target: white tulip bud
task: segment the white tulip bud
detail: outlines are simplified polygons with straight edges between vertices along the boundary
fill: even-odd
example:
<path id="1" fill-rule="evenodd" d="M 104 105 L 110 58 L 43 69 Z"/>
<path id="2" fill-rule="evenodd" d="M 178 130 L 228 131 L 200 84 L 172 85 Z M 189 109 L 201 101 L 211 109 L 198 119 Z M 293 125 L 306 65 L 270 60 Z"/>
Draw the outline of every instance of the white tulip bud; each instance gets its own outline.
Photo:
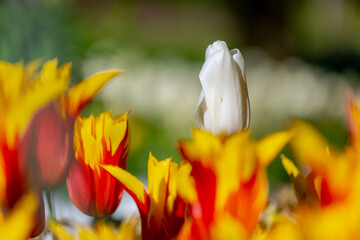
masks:
<path id="1" fill-rule="evenodd" d="M 208 130 L 215 134 L 225 133 L 229 135 L 248 127 L 250 119 L 250 107 L 248 95 L 245 71 L 244 60 L 242 55 L 238 49 L 229 50 L 225 42 L 221 41 L 217 41 L 208 47 L 206 51 L 205 62 L 200 72 L 199 76 L 202 87 L 195 116 L 197 122 L 200 128 Z"/>

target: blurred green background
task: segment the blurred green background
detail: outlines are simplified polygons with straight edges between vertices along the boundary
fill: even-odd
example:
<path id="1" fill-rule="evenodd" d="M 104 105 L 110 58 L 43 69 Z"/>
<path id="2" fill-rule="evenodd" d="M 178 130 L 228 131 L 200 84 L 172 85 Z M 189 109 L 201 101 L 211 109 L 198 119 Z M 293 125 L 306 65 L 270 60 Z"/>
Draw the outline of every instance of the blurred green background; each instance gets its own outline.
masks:
<path id="1" fill-rule="evenodd" d="M 190 137 L 192 128 L 196 126 L 194 113 L 201 88 L 198 77 L 207 46 L 216 40 L 225 40 L 230 48 L 239 48 L 244 55 L 251 106 L 251 130 L 257 139 L 277 130 L 286 129 L 294 118 L 302 118 L 311 121 L 318 127 L 331 143 L 340 148 L 347 143 L 343 97 L 348 88 L 352 88 L 356 94 L 360 93 L 359 83 L 360 63 L 360 2 L 355 0 L 238 0 L 147 1 L 45 0 L 0 0 L 0 60 L 15 62 L 22 60 L 26 62 L 39 58 L 46 60 L 57 57 L 61 63 L 73 61 L 72 79 L 73 84 L 97 71 L 108 68 L 122 68 L 127 70 L 126 74 L 110 83 L 98 97 L 84 110 L 83 115 L 95 114 L 112 109 L 115 116 L 131 109 L 130 120 L 132 145 L 128 161 L 128 171 L 145 177 L 149 150 L 160 160 L 172 156 L 177 161 L 181 160 L 176 147 L 177 139 Z M 288 180 L 278 158 L 269 168 L 271 189 Z M 289 150 L 285 148 L 285 153 L 291 156 Z"/>

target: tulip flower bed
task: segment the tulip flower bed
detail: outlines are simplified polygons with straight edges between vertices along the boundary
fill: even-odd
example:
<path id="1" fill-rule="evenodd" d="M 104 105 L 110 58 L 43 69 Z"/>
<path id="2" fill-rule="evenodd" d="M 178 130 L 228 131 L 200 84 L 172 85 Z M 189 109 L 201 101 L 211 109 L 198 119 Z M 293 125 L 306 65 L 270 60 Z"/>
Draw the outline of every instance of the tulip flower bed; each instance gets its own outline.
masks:
<path id="1" fill-rule="evenodd" d="M 20 240 L 32 237 L 62 239 L 223 239 L 357 239 L 360 234 L 360 134 L 360 109 L 353 94 L 347 94 L 346 103 L 347 119 L 350 141 L 344 150 L 340 151 L 331 146 L 314 127 L 305 122 L 295 121 L 289 129 L 271 134 L 259 141 L 253 138 L 249 129 L 250 119 L 250 106 L 247 87 L 244 60 L 238 49 L 229 50 L 225 42 L 215 41 L 206 51 L 206 59 L 199 76 L 202 88 L 195 115 L 199 128 L 193 128 L 191 139 L 179 140 L 177 148 L 183 160 L 178 164 L 171 159 L 157 160 L 155 152 L 149 154 L 148 161 L 147 187 L 126 169 L 130 147 L 129 112 L 113 117 L 111 111 L 87 118 L 80 115 L 81 110 L 102 88 L 110 80 L 124 71 L 108 70 L 96 74 L 75 85 L 67 91 L 70 79 L 71 63 L 58 67 L 57 60 L 46 61 L 39 71 L 41 63 L 36 61 L 29 64 L 0 62 L 0 207 L 0 239 Z M 50 189 L 66 184 L 70 200 L 80 211 L 97 219 L 95 226 L 82 226 L 73 222 L 58 221 L 52 214 L 51 201 L 49 196 L 49 219 L 45 218 L 44 202 L 41 191 L 46 191 L 50 196 Z M 292 183 L 292 193 L 298 201 L 283 204 L 269 203 L 269 189 L 267 168 L 279 155 Z M 135 202 L 140 216 L 130 216 L 116 226 L 100 219 L 115 213 L 125 190 Z M 280 152 L 287 144 L 292 149 L 297 165 Z"/>

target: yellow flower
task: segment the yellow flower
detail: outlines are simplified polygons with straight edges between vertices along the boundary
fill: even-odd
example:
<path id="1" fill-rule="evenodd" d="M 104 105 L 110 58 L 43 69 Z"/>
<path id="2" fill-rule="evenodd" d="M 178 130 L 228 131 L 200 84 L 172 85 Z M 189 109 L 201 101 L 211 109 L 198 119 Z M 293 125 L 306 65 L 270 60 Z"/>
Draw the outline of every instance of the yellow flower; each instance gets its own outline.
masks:
<path id="1" fill-rule="evenodd" d="M 9 239 L 14 240 L 22 240 L 28 238 L 33 230 L 35 223 L 35 213 L 37 206 L 37 198 L 32 194 L 25 194 L 20 199 L 10 211 L 9 209 L 5 216 L 0 210 L 0 240 L 5 240 Z M 2 165 L 0 165 L 0 199 L 4 199 L 5 192 L 4 183 L 5 177 Z"/>
<path id="2" fill-rule="evenodd" d="M 238 132 L 227 137 L 223 135 L 218 136 L 206 131 L 194 129 L 192 141 L 180 141 L 179 147 L 184 159 L 190 163 L 192 167 L 191 175 L 194 179 L 196 196 L 195 200 L 190 200 L 192 207 L 191 215 L 192 227 L 191 232 L 189 227 L 183 231 L 188 231 L 188 235 L 182 232 L 180 236 L 184 239 L 190 238 L 201 239 L 219 239 L 216 237 L 220 233 L 235 234 L 235 235 L 226 235 L 233 239 L 245 237 L 251 234 L 258 222 L 259 216 L 267 203 L 268 185 L 266 175 L 266 168 L 292 136 L 291 132 L 282 132 L 276 133 L 258 142 L 251 139 L 249 132 L 245 131 Z M 236 235 L 232 226 L 240 226 Z M 181 185 L 180 188 L 190 188 L 192 185 Z M 220 230 L 218 234 L 216 229 Z"/>
<path id="3" fill-rule="evenodd" d="M 250 239 L 253 240 L 280 240 L 284 239 L 299 240 L 304 239 L 302 235 L 299 227 L 298 224 L 288 218 L 283 216 L 283 217 L 278 218 L 276 222 L 274 222 L 270 229 L 257 229 Z"/>
<path id="4" fill-rule="evenodd" d="M 301 166 L 310 168 L 311 172 L 305 177 L 287 158 L 283 156 L 283 165 L 293 181 L 296 192 L 301 201 L 315 200 L 323 206 L 337 202 L 341 202 L 348 197 L 355 182 L 349 180 L 355 177 L 356 172 L 359 165 L 354 151 L 351 147 L 347 147 L 343 153 L 340 153 L 329 145 L 317 130 L 308 124 L 301 122 L 297 122 L 292 126 L 296 135 L 290 144 Z"/>
<path id="5" fill-rule="evenodd" d="M 24 133 L 34 113 L 41 107 L 58 97 L 66 89 L 67 85 L 66 79 L 67 69 L 65 68 L 56 73 L 56 80 L 59 79 L 59 81 L 52 81 L 53 75 L 49 75 L 47 68 L 45 66 L 39 74 L 35 76 L 34 74 L 39 64 L 38 60 L 24 67 L 22 63 L 12 64 L 0 61 L 0 115 L 2 116 L 0 120 L 0 133 L 1 139 L 5 140 L 7 145 L 11 148 L 13 148 L 15 144 L 16 138 L 21 137 Z"/>
<path id="6" fill-rule="evenodd" d="M 37 198 L 32 194 L 28 194 L 23 196 L 16 204 L 12 210 L 4 216 L 0 212 L 0 240 L 9 240 L 7 239 L 16 240 L 23 240 L 29 238 L 33 229 L 35 225 L 35 213 L 37 206 Z"/>
<path id="7" fill-rule="evenodd" d="M 101 90 L 104 85 L 116 76 L 122 73 L 122 70 L 113 69 L 97 73 L 78 83 L 71 87 L 67 93 L 64 88 L 60 96 L 40 111 L 37 115 L 31 127 L 34 139 L 36 152 L 36 157 L 40 166 L 41 179 L 44 187 L 56 187 L 64 183 L 70 167 L 74 159 L 73 145 L 73 132 L 75 119 L 86 104 Z M 50 85 L 56 85 L 57 82 L 63 82 L 67 87 L 70 80 L 70 74 L 71 64 L 67 63 L 57 68 L 57 60 L 55 59 L 45 63 L 42 70 L 43 81 Z"/>
<path id="8" fill-rule="evenodd" d="M 102 221 L 97 222 L 94 228 L 91 228 L 79 225 L 75 226 L 75 232 L 67 230 L 64 226 L 59 223 L 55 222 L 50 222 L 50 231 L 60 240 L 103 240 L 107 239 L 116 240 L 133 240 L 137 239 L 136 237 L 135 224 L 133 219 L 128 219 L 121 224 L 117 230 L 113 226 Z"/>
<path id="9" fill-rule="evenodd" d="M 12 212 L 16 206 L 20 203 L 23 195 L 28 192 L 40 192 L 37 182 L 38 178 L 34 171 L 29 170 L 37 167 L 34 161 L 33 156 L 29 151 L 33 145 L 33 139 L 28 136 L 30 123 L 33 121 L 35 115 L 40 109 L 60 96 L 67 86 L 66 77 L 67 73 L 67 69 L 62 69 L 54 75 L 50 75 L 46 66 L 37 74 L 35 74 L 40 62 L 36 61 L 25 66 L 21 63 L 12 64 L 0 61 L 0 167 L 5 174 L 0 188 L 4 188 L 4 194 L 0 199 L 1 210 L 4 214 L 4 219 L 10 217 Z M 32 220 L 33 229 L 30 231 L 35 235 L 40 233 L 44 227 L 45 218 L 44 216 L 42 199 L 38 199 L 36 210 L 36 220 L 34 216 Z M 55 76 L 56 80 L 52 80 Z"/>
<path id="10" fill-rule="evenodd" d="M 184 162 L 178 164 L 173 162 L 171 158 L 159 161 L 150 154 L 148 162 L 148 193 L 141 182 L 132 175 L 124 170 L 118 167 L 107 165 L 101 165 L 106 170 L 121 182 L 127 191 L 135 201 L 138 207 L 140 213 L 142 228 L 142 235 L 143 239 L 171 239 L 176 237 L 184 222 L 186 210 L 187 206 L 184 201 L 180 196 L 178 190 L 181 185 L 187 185 L 192 184 L 191 180 L 189 176 L 191 169 L 190 165 Z M 184 191 L 182 194 L 186 195 L 190 198 L 193 197 L 193 192 Z"/>
<path id="11" fill-rule="evenodd" d="M 101 89 L 104 84 L 122 71 L 112 70 L 96 74 L 81 83 L 77 84 L 65 95 L 70 79 L 70 72 L 71 64 L 67 63 L 57 68 L 58 61 L 54 59 L 45 63 L 39 73 L 37 70 L 40 65 L 40 61 L 35 61 L 25 66 L 21 63 L 12 64 L 0 61 L 0 167 L 5 174 L 4 177 L 0 177 L 0 188 L 6 193 L 0 197 L 1 208 L 7 218 L 24 193 L 31 192 L 40 193 L 40 177 L 45 184 L 44 176 L 49 176 L 51 181 L 48 186 L 58 185 L 66 176 L 73 158 L 73 147 L 72 136 L 74 119 L 86 102 Z M 45 221 L 43 201 L 39 198 L 36 214 L 36 223 L 32 232 L 34 236 L 40 233 L 44 227 Z M 40 166 L 41 174 L 37 174 Z"/>
<path id="12" fill-rule="evenodd" d="M 296 133 L 291 145 L 298 160 L 301 167 L 311 170 L 308 175 L 303 174 L 291 161 L 284 156 L 282 157 L 283 164 L 293 183 L 294 190 L 299 202 L 299 206 L 295 211 L 301 234 L 303 239 L 356 239 L 360 232 L 358 226 L 360 219 L 360 195 L 357 193 L 360 188 L 360 164 L 359 160 L 360 156 L 355 144 L 346 147 L 344 152 L 338 152 L 327 143 L 314 127 L 302 122 L 296 122 L 293 127 Z"/>
<path id="13" fill-rule="evenodd" d="M 113 119 L 110 112 L 101 113 L 96 119 L 92 114 L 89 118 L 84 118 L 80 116 L 76 119 L 74 133 L 75 152 L 77 161 L 73 162 L 67 181 L 67 188 L 71 199 L 76 206 L 84 213 L 92 216 L 101 216 L 110 215 L 115 211 L 119 204 L 124 190 L 120 183 L 107 172 L 98 166 L 101 164 L 107 164 L 120 167 L 125 169 L 130 143 L 128 121 L 127 119 L 128 113 L 118 116 Z"/>

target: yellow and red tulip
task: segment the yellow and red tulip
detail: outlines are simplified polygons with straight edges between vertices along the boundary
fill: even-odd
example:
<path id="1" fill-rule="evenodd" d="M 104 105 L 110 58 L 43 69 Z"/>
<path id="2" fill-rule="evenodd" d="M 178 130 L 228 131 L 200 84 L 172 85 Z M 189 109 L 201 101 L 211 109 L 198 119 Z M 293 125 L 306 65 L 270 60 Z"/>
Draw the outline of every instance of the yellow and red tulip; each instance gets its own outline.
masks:
<path id="1" fill-rule="evenodd" d="M 293 183 L 294 190 L 299 202 L 298 208 L 295 212 L 302 238 L 307 239 L 355 239 L 360 233 L 358 226 L 360 219 L 360 196 L 357 191 L 360 187 L 360 170 L 357 129 L 359 116 L 360 111 L 352 100 L 347 107 L 352 110 L 348 112 L 348 118 L 351 141 L 343 152 L 339 152 L 328 144 L 317 130 L 308 124 L 301 122 L 297 122 L 293 127 L 296 133 L 291 145 L 296 157 L 302 167 L 310 170 L 308 175 L 303 174 L 289 159 L 283 157 L 283 164 Z"/>
<path id="2" fill-rule="evenodd" d="M 31 236 L 36 236 L 34 232 L 34 228 L 37 224 L 36 214 L 36 210 L 38 202 L 38 199 L 32 194 L 28 193 L 28 194 L 23 195 L 10 211 L 4 216 L 0 211 L 0 239 L 4 239 L 19 240 L 27 239 Z"/>
<path id="3" fill-rule="evenodd" d="M 258 228 L 258 229 L 253 235 L 250 239 L 253 240 L 279 240 L 286 239 L 299 240 L 306 239 L 302 234 L 298 224 L 293 220 L 284 216 L 279 216 L 269 229 L 264 229 Z"/>
<path id="4" fill-rule="evenodd" d="M 133 219 L 129 219 L 122 222 L 118 229 L 117 229 L 110 225 L 102 221 L 97 222 L 94 228 L 91 228 L 84 226 L 79 225 L 75 226 L 75 231 L 67 230 L 64 226 L 59 223 L 53 222 L 50 223 L 50 229 L 57 238 L 63 240 L 103 240 L 107 239 L 116 240 L 136 240 L 136 234 L 135 227 L 136 223 L 134 223 Z"/>
<path id="5" fill-rule="evenodd" d="M 44 208 L 41 193 L 36 197 L 34 193 L 25 192 L 20 196 L 12 204 L 10 208 L 5 200 L 7 196 L 9 190 L 6 185 L 7 184 L 6 173 L 4 167 L 8 165 L 3 160 L 3 155 L 0 155 L 0 208 L 0 239 L 4 239 L 21 240 L 26 239 L 32 236 L 36 236 L 40 234 L 43 230 L 44 226 Z"/>
<path id="6" fill-rule="evenodd" d="M 142 239 L 172 239 L 176 237 L 183 225 L 187 211 L 187 205 L 181 195 L 193 198 L 195 194 L 189 189 L 185 189 L 180 194 L 178 186 L 191 184 L 191 180 L 189 176 L 191 170 L 191 166 L 184 162 L 177 164 L 170 158 L 160 161 L 150 154 L 148 162 L 148 193 L 140 181 L 128 172 L 120 168 L 106 165 L 101 166 L 119 180 L 126 190 L 132 197 L 135 201 L 138 207 L 141 219 L 142 233 Z"/>
<path id="7" fill-rule="evenodd" d="M 108 70 L 106 71 L 97 73 L 82 81 L 75 85 L 66 93 L 64 88 L 59 97 L 49 104 L 39 112 L 32 124 L 32 137 L 35 141 L 34 151 L 39 164 L 43 187 L 56 187 L 64 183 L 69 171 L 71 165 L 74 159 L 73 142 L 73 131 L 75 119 L 84 106 L 99 92 L 106 83 L 114 77 L 123 72 L 120 70 Z M 51 84 L 57 81 L 63 82 L 64 85 L 68 86 L 70 79 L 71 64 L 67 63 L 58 68 L 56 58 L 44 64 L 41 74 L 43 80 Z"/>
<path id="8" fill-rule="evenodd" d="M 340 202 L 346 199 L 352 187 L 353 181 L 349 181 L 358 165 L 355 152 L 352 147 L 348 146 L 342 154 L 330 146 L 316 129 L 310 125 L 302 122 L 297 122 L 292 126 L 296 135 L 290 144 L 301 166 L 305 166 L 311 170 L 309 174 L 305 177 L 286 157 L 283 157 L 283 164 L 294 183 L 295 190 L 297 191 L 298 196 L 306 197 L 306 199 L 300 198 L 300 203 L 310 199 L 315 200 L 324 207 L 335 202 Z"/>
<path id="9" fill-rule="evenodd" d="M 98 165 L 104 164 L 116 166 L 125 169 L 129 148 L 130 141 L 128 123 L 127 118 L 128 112 L 113 119 L 111 119 L 111 111 L 100 114 L 96 119 L 92 114 L 89 118 L 77 117 L 75 122 L 74 135 L 75 152 L 77 161 L 73 162 L 67 181 L 67 188 L 71 199 L 76 206 L 84 213 L 92 216 L 101 216 L 110 215 L 115 211 L 119 204 L 124 190 L 120 183 L 107 172 Z"/>
<path id="10" fill-rule="evenodd" d="M 185 160 L 191 163 L 192 168 L 191 175 L 194 179 L 196 196 L 191 202 L 191 217 L 181 233 L 181 239 L 218 239 L 219 234 L 234 239 L 239 239 L 251 235 L 259 220 L 259 216 L 267 204 L 268 185 L 266 175 L 266 168 L 293 135 L 289 132 L 281 132 L 273 134 L 257 143 L 250 138 L 249 132 L 243 131 L 235 133 L 227 137 L 223 135 L 218 136 L 206 131 L 194 129 L 192 141 L 180 141 L 179 148 Z M 192 185 L 182 186 L 189 189 Z M 235 226 L 238 231 L 233 231 Z"/>
<path id="11" fill-rule="evenodd" d="M 0 165 L 4 174 L 3 187 L 5 191 L 5 196 L 1 198 L 1 204 L 2 210 L 6 213 L 5 218 L 7 217 L 7 213 L 11 211 L 25 193 L 30 192 L 40 192 L 40 186 L 35 168 L 33 168 L 34 162 L 28 151 L 31 147 L 32 141 L 28 138 L 29 134 L 29 126 L 35 115 L 41 108 L 58 97 L 66 89 L 66 85 L 62 81 L 57 81 L 50 83 L 44 80 L 46 78 L 43 71 L 36 75 L 35 72 L 38 66 L 38 62 L 33 62 L 26 66 L 20 63 L 12 64 L 5 62 L 0 62 Z M 36 212 L 37 220 L 34 225 L 32 236 L 36 236 L 43 230 L 45 221 L 43 201 L 40 193 Z"/>

